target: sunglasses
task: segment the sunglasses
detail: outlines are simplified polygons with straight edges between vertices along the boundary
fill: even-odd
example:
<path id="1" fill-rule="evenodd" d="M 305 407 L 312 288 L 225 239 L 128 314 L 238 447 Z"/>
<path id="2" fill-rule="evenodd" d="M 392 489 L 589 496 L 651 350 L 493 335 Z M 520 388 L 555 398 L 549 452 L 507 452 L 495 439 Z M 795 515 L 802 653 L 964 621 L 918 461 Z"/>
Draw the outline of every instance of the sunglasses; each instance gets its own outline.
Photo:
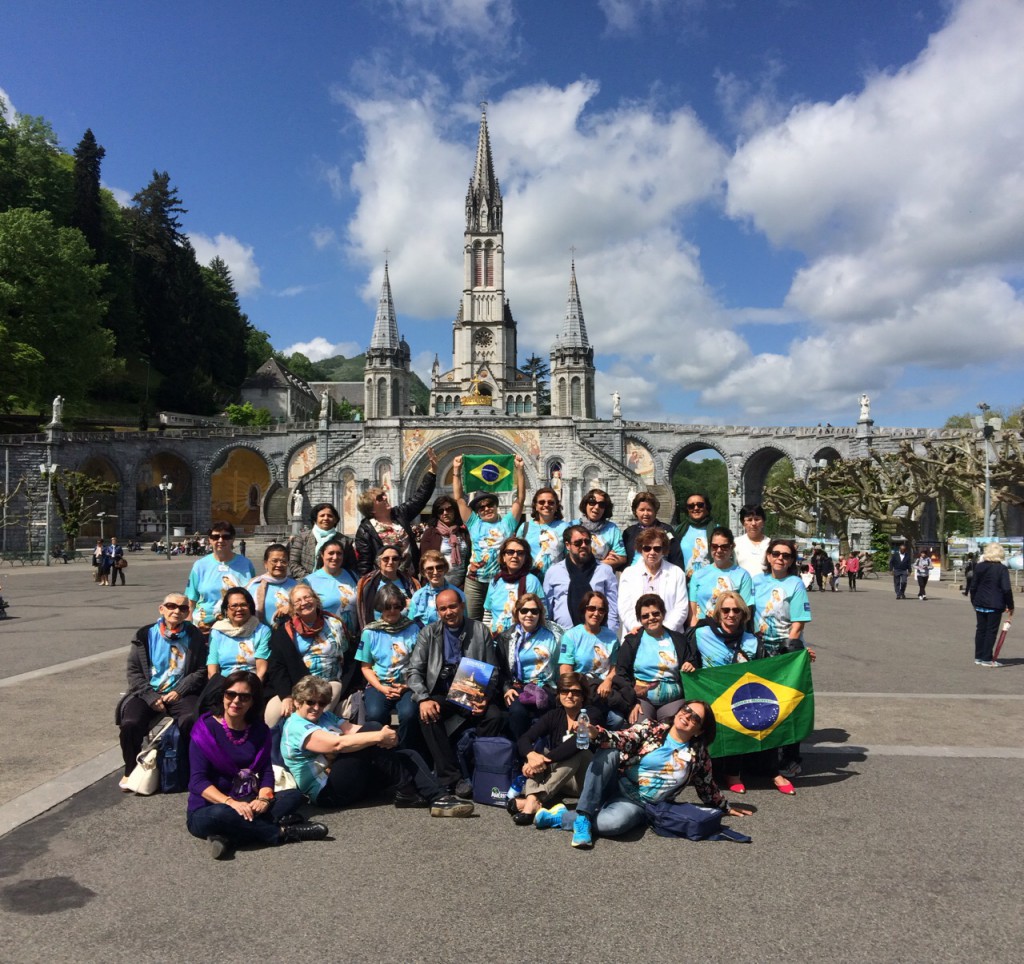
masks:
<path id="1" fill-rule="evenodd" d="M 164 603 L 162 608 L 173 611 L 187 612 L 189 608 L 188 604 Z"/>
<path id="2" fill-rule="evenodd" d="M 211 541 L 229 541 L 233 540 L 233 536 L 226 533 L 212 533 L 209 537 Z"/>
<path id="3" fill-rule="evenodd" d="M 387 604 L 382 608 L 381 612 L 397 611 L 401 612 L 405 607 L 401 604 Z"/>
<path id="4" fill-rule="evenodd" d="M 664 613 L 660 611 L 652 611 L 648 612 L 642 612 L 639 618 L 642 621 L 646 621 L 657 618 L 660 619 L 664 617 Z"/>
<path id="5" fill-rule="evenodd" d="M 718 544 L 712 543 L 710 547 L 712 551 L 726 551 L 732 548 L 732 543 L 720 543 Z"/>
<path id="6" fill-rule="evenodd" d="M 388 563 L 397 563 L 401 557 L 397 555 L 389 555 L 385 556 L 383 555 L 379 557 L 381 562 Z"/>
<path id="7" fill-rule="evenodd" d="M 602 500 L 593 498 L 587 499 L 587 505 L 591 506 L 602 507 L 608 504 L 606 500 Z"/>
<path id="8" fill-rule="evenodd" d="M 509 548 L 504 550 L 504 554 L 506 555 L 525 556 L 525 550 L 521 549 Z"/>
<path id="9" fill-rule="evenodd" d="M 792 559 L 794 555 L 790 552 L 786 551 L 772 550 L 769 554 L 771 557 L 779 559 Z"/>
<path id="10" fill-rule="evenodd" d="M 545 499 L 539 499 L 535 502 L 535 506 L 553 506 L 558 504 L 555 500 Z"/>
<path id="11" fill-rule="evenodd" d="M 303 701 L 306 705 L 317 708 L 324 708 L 328 706 L 331 701 L 328 699 L 308 699 Z"/>
<path id="12" fill-rule="evenodd" d="M 653 552 L 663 553 L 665 551 L 665 547 L 662 545 L 654 545 L 650 546 L 645 546 L 641 547 L 640 551 L 644 553 Z"/>
<path id="13" fill-rule="evenodd" d="M 563 689 L 559 690 L 559 693 L 564 696 L 571 696 L 574 698 L 581 698 L 584 692 L 580 689 L 574 688 L 572 689 Z"/>
<path id="14" fill-rule="evenodd" d="M 519 614 L 539 615 L 540 610 L 536 607 L 523 607 L 519 609 Z"/>
<path id="15" fill-rule="evenodd" d="M 577 539 L 570 542 L 570 546 L 577 547 L 588 546 L 592 543 L 590 539 Z"/>
<path id="16" fill-rule="evenodd" d="M 228 690 L 223 693 L 225 701 L 231 702 L 238 701 L 243 703 L 252 701 L 253 695 L 249 693 Z"/>
<path id="17" fill-rule="evenodd" d="M 586 612 L 591 613 L 605 613 L 609 610 L 604 606 L 587 606 L 585 609 Z"/>
<path id="18" fill-rule="evenodd" d="M 723 614 L 739 614 L 743 612 L 742 608 L 736 607 L 727 607 L 723 606 L 719 611 Z"/>
<path id="19" fill-rule="evenodd" d="M 703 501 L 688 503 L 686 505 L 687 510 L 701 509 L 706 508 L 707 503 Z"/>
<path id="20" fill-rule="evenodd" d="M 703 722 L 702 717 L 698 714 L 689 706 L 683 706 L 678 712 L 685 715 L 686 718 L 692 723 L 702 726 Z"/>
<path id="21" fill-rule="evenodd" d="M 442 573 L 446 571 L 446 566 L 442 565 L 436 565 L 432 566 L 423 566 L 423 573 L 435 573 L 439 572 Z"/>

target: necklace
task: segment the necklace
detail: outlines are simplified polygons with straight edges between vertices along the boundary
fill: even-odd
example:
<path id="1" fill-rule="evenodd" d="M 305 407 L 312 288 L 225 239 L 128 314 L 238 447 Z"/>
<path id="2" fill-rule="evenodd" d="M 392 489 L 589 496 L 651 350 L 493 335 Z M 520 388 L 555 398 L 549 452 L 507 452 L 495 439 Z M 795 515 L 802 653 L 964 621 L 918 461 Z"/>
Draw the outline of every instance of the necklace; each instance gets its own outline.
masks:
<path id="1" fill-rule="evenodd" d="M 234 734 L 235 731 L 229 726 L 226 717 L 221 720 L 221 725 L 224 730 L 225 734 L 231 743 L 235 745 L 240 745 L 246 742 L 249 736 L 250 726 L 247 725 L 237 738 Z"/>

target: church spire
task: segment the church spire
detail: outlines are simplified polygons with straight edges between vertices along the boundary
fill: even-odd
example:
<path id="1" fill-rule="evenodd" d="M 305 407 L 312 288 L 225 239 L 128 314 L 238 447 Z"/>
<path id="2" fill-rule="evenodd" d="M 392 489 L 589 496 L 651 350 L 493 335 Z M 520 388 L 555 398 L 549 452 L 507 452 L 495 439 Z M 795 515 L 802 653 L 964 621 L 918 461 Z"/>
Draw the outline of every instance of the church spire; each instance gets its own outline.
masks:
<path id="1" fill-rule="evenodd" d="M 400 345 L 396 314 L 393 302 L 388 270 L 388 264 L 386 260 L 384 270 L 384 277 L 370 345 L 371 349 L 398 349 Z"/>
<path id="2" fill-rule="evenodd" d="M 561 330 L 556 339 L 556 345 L 561 348 L 588 349 L 589 344 L 582 307 L 579 296 L 575 271 L 574 259 L 571 266 L 571 274 L 569 292 L 566 314 Z"/>
<path id="3" fill-rule="evenodd" d="M 481 106 L 481 117 L 475 165 L 466 196 L 466 231 L 490 233 L 502 231 L 502 200 L 499 183 L 494 173 L 493 163 L 486 118 L 486 101 Z"/>

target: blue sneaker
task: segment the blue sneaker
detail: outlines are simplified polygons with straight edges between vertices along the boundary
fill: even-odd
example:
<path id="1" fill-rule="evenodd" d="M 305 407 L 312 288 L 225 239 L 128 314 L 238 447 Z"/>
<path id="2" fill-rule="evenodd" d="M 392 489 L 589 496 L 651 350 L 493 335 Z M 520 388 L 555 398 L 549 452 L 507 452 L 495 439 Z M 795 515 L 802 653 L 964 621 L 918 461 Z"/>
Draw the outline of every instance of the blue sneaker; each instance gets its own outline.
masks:
<path id="1" fill-rule="evenodd" d="M 560 803 L 550 808 L 543 808 L 537 811 L 534 818 L 534 826 L 538 829 L 561 828 L 562 824 L 562 820 L 561 815 L 566 809 L 565 805 Z"/>
<path id="2" fill-rule="evenodd" d="M 571 843 L 572 847 L 579 849 L 589 849 L 593 847 L 593 840 L 592 836 L 590 818 L 583 814 L 577 814 L 573 827 L 573 835 Z"/>

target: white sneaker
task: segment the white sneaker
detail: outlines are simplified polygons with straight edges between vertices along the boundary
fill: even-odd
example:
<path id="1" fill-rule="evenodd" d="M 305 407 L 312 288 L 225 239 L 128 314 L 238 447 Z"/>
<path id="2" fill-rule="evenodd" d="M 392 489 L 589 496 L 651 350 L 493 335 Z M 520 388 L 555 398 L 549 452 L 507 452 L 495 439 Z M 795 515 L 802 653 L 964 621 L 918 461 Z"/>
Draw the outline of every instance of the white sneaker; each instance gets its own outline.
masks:
<path id="1" fill-rule="evenodd" d="M 993 660 L 982 664 L 991 668 L 1001 668 L 1005 665 L 997 660 Z"/>

